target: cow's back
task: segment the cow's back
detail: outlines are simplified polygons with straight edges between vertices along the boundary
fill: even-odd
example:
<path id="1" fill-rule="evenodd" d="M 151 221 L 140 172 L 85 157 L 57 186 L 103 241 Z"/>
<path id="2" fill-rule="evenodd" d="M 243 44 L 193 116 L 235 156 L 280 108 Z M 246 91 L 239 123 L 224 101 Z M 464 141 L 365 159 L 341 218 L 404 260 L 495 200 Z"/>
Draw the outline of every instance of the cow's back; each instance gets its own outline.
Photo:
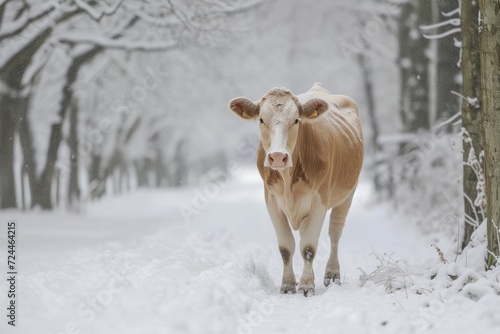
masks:
<path id="1" fill-rule="evenodd" d="M 329 207 L 335 207 L 351 194 L 356 186 L 363 160 L 363 140 L 357 105 L 353 100 L 346 96 L 340 95 L 333 95 L 316 83 L 309 91 L 297 96 L 302 104 L 313 98 L 320 98 L 329 103 L 329 110 L 315 122 L 301 125 L 295 154 L 299 154 L 300 160 L 311 185 L 320 192 L 323 204 Z"/>

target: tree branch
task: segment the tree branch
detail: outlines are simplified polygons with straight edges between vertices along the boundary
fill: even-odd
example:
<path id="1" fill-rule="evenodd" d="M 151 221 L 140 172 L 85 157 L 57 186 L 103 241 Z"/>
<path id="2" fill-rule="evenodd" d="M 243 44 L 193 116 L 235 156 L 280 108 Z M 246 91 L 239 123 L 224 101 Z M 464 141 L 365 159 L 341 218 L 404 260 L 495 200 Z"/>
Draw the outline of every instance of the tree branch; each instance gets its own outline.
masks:
<path id="1" fill-rule="evenodd" d="M 28 19 L 26 19 L 22 22 L 18 24 L 12 29 L 0 35 L 0 42 L 5 39 L 8 38 L 13 37 L 19 34 L 24 30 L 30 25 L 35 22 L 38 21 L 47 16 L 55 9 L 53 8 L 46 11 L 41 12 L 34 16 Z M 21 19 L 17 20 L 21 22 Z"/>
<path id="2" fill-rule="evenodd" d="M 233 9 L 225 10 L 222 12 L 228 16 L 232 16 L 248 12 L 249 11 L 256 9 L 263 5 L 265 2 L 261 0 L 257 0 L 257 1 L 241 7 Z"/>
<path id="3" fill-rule="evenodd" d="M 2 27 L 3 18 L 5 11 L 6 6 L 9 0 L 0 0 L 0 31 Z"/>
<path id="4" fill-rule="evenodd" d="M 53 25 L 47 23 L 32 37 L 27 38 L 28 40 L 15 51 L 5 59 L 0 59 L 0 75 L 10 71 L 19 66 L 27 66 L 31 60 L 33 56 L 51 35 L 53 31 Z M 54 17 L 54 22 L 57 24 L 69 19 L 81 13 L 81 9 L 77 8 L 73 11 L 64 13 L 58 17 Z"/>
<path id="5" fill-rule="evenodd" d="M 81 9 L 87 13 L 92 19 L 98 22 L 105 16 L 110 16 L 114 14 L 124 2 L 124 0 L 119 0 L 114 6 L 112 5 L 105 7 L 100 11 L 96 10 L 92 6 L 88 4 L 83 0 L 74 0 L 75 4 Z"/>
<path id="6" fill-rule="evenodd" d="M 423 37 L 430 40 L 434 39 L 438 39 L 457 33 L 461 32 L 461 28 L 455 28 L 451 29 L 442 33 L 433 35 L 423 34 Z"/>
<path id="7" fill-rule="evenodd" d="M 67 33 L 57 39 L 62 43 L 73 44 L 86 43 L 110 49 L 115 49 L 139 51 L 164 51 L 179 48 L 179 44 L 176 42 L 167 43 L 155 41 L 134 41 L 115 38 L 111 38 L 103 36 L 97 36 L 93 34 L 71 33 Z"/>

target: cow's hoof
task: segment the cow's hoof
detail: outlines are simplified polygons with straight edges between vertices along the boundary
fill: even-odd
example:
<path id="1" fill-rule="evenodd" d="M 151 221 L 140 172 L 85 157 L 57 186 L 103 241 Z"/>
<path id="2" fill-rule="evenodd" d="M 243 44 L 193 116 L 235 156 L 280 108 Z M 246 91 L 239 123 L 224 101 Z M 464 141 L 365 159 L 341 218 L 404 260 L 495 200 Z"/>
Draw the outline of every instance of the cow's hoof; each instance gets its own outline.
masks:
<path id="1" fill-rule="evenodd" d="M 324 279 L 324 283 L 325 287 L 328 287 L 332 282 L 338 285 L 342 284 L 341 283 L 339 274 L 326 273 Z"/>
<path id="2" fill-rule="evenodd" d="M 280 289 L 280 293 L 283 294 L 295 294 L 296 292 L 296 285 L 294 284 L 282 284 L 281 288 Z"/>
<path id="3" fill-rule="evenodd" d="M 306 285 L 303 286 L 300 286 L 298 290 L 299 290 L 300 294 L 301 293 L 306 297 L 314 296 L 315 294 L 314 286 Z"/>

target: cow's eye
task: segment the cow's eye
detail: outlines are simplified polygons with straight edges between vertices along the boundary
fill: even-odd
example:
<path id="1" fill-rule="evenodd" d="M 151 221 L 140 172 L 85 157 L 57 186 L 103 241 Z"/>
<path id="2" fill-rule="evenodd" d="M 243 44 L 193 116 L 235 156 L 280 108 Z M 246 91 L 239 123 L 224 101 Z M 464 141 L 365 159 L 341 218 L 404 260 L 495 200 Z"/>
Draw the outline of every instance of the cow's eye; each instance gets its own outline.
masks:
<path id="1" fill-rule="evenodd" d="M 298 124 L 299 123 L 299 119 L 296 119 L 294 122 L 294 124 Z"/>
<path id="2" fill-rule="evenodd" d="M 264 124 L 264 122 L 262 118 L 259 118 L 260 123 L 263 124 Z"/>

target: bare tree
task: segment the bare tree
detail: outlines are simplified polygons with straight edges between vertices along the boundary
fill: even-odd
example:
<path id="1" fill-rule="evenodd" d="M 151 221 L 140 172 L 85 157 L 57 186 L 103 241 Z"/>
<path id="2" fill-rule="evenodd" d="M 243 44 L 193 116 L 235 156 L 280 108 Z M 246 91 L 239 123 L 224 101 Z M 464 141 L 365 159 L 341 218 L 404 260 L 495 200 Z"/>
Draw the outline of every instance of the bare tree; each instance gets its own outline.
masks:
<path id="1" fill-rule="evenodd" d="M 18 130 L 31 191 L 32 205 L 39 205 L 46 210 L 52 207 L 52 184 L 57 171 L 55 167 L 63 137 L 63 128 L 74 97 L 74 85 L 83 66 L 92 62 L 105 50 L 113 49 L 131 51 L 164 51 L 174 49 L 186 44 L 210 44 L 223 36 L 227 27 L 221 24 L 221 19 L 254 8 L 258 2 L 243 5 L 231 0 L 209 3 L 202 1 L 185 3 L 181 1 L 152 2 L 140 0 L 128 1 L 117 1 L 110 5 L 106 2 L 92 2 L 77 0 L 41 4 L 33 0 L 28 0 L 21 2 L 6 0 L 0 2 L 0 42 L 2 46 L 0 53 L 0 94 L 1 107 L 0 137 L 5 145 L 0 145 L 0 208 L 17 207 L 14 178 L 14 135 Z M 50 55 L 51 49 L 65 46 L 71 59 L 62 82 L 62 96 L 57 110 L 58 120 L 52 124 L 45 164 L 39 176 L 36 168 L 35 151 L 29 118 L 30 94 L 35 89 L 36 77 L 42 71 L 49 57 L 41 61 L 33 61 L 43 52 Z M 75 106 L 73 120 L 78 120 L 79 106 Z"/>
<path id="2" fill-rule="evenodd" d="M 0 146 L 0 208 L 13 208 L 17 206 L 13 161 L 14 162 L 13 150 L 15 135 L 21 115 L 26 115 L 26 110 L 29 106 L 29 98 L 23 78 L 35 55 L 46 43 L 54 31 L 54 27 L 65 22 L 77 15 L 83 13 L 82 8 L 67 3 L 61 4 L 54 2 L 47 4 L 42 4 L 32 1 L 25 1 L 21 2 L 9 0 L 3 0 L 0 6 L 0 41 L 2 45 L 0 55 L 0 85 L 5 88 L 0 90 L 0 119 L 0 138 L 3 142 Z"/>

